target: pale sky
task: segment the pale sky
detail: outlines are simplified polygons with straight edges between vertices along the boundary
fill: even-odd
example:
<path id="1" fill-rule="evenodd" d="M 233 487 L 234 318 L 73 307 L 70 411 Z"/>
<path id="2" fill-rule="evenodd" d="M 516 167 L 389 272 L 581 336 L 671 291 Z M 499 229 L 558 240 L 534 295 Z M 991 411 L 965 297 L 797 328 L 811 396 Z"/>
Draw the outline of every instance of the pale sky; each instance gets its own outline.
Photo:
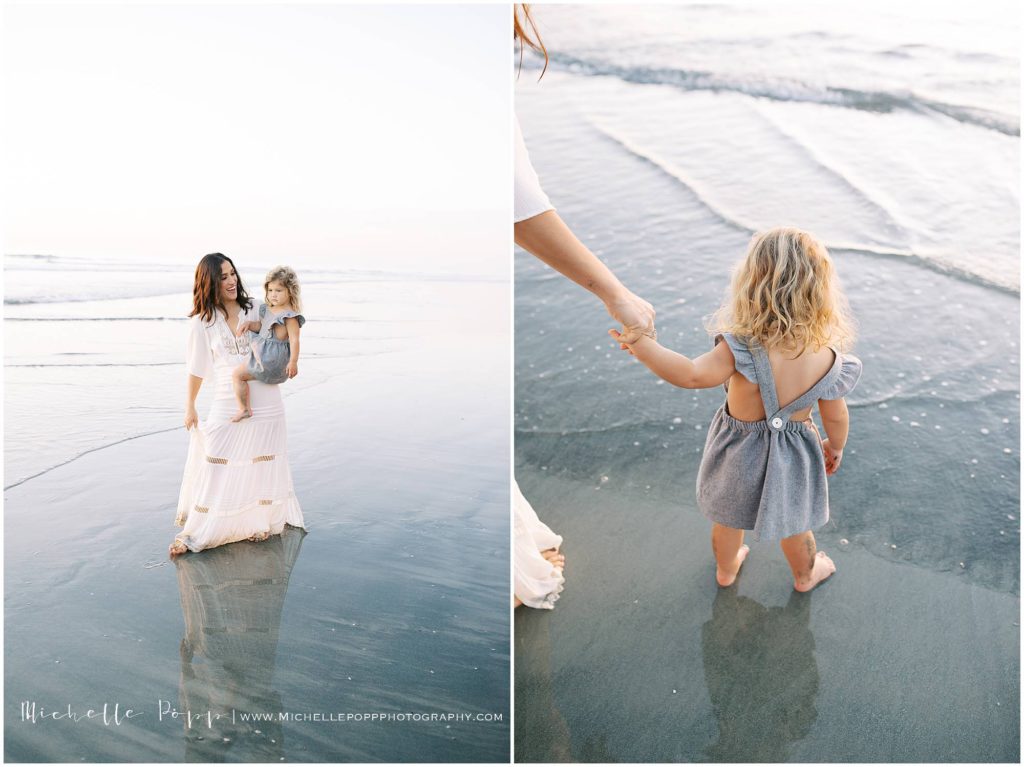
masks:
<path id="1" fill-rule="evenodd" d="M 6 5 L 2 40 L 5 96 L 5 253 L 193 261 L 209 251 L 222 251 L 245 262 L 308 261 L 340 267 L 462 272 L 502 278 L 508 275 L 511 193 L 511 35 L 509 6 L 161 5 Z"/>

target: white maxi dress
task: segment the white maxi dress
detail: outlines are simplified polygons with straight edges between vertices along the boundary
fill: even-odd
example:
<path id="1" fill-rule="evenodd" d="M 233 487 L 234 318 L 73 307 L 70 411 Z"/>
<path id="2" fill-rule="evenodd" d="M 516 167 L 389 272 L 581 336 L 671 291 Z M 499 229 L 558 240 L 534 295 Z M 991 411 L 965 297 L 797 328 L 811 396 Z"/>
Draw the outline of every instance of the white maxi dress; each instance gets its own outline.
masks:
<path id="1" fill-rule="evenodd" d="M 555 567 L 541 555 L 541 551 L 560 547 L 563 539 L 543 523 L 519 489 L 518 483 L 513 485 L 514 536 L 514 594 L 526 605 L 533 608 L 552 609 L 564 586 L 564 578 L 561 568 Z M 538 177 L 530 161 L 519 124 L 516 118 L 515 136 L 514 221 L 519 222 L 554 209 L 540 185 Z"/>
<path id="2" fill-rule="evenodd" d="M 285 414 L 279 386 L 249 381 L 252 416 L 237 423 L 230 421 L 238 409 L 232 387 L 232 371 L 250 357 L 249 333 L 237 338 L 220 311 L 211 324 L 196 316 L 190 319 L 186 365 L 188 374 L 204 379 L 204 385 L 213 389 L 214 399 L 207 417 L 190 431 L 190 441 L 175 523 L 183 528 L 175 538 L 194 552 L 245 539 L 258 534 L 280 535 L 286 524 L 305 529 L 301 508 L 295 496 L 288 458 Z M 240 320 L 256 320 L 255 306 L 241 315 Z"/>

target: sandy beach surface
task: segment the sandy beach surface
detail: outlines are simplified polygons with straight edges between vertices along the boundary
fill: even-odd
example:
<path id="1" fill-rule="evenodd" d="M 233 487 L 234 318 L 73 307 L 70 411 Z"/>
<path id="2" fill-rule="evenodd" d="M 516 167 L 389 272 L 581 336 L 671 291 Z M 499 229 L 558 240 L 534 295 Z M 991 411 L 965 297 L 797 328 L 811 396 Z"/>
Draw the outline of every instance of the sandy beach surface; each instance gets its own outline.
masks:
<path id="1" fill-rule="evenodd" d="M 797 28 L 773 38 L 744 38 L 759 22 L 733 18 L 725 5 L 657 10 L 658 27 L 636 9 L 562 7 L 540 17 L 553 64 L 538 86 L 532 63 L 517 83 L 517 111 L 534 165 L 552 202 L 573 230 L 637 293 L 655 304 L 661 343 L 692 357 L 711 347 L 702 322 L 717 306 L 755 228 L 795 223 L 819 234 L 829 247 L 857 318 L 864 377 L 850 398 L 851 437 L 841 470 L 830 482 L 831 520 L 815 535 L 839 567 L 835 578 L 810 595 L 796 595 L 778 544 L 755 542 L 736 586 L 717 589 L 707 522 L 695 507 L 695 480 L 708 424 L 724 397 L 722 390 L 686 391 L 661 382 L 606 339 L 609 322 L 598 302 L 524 253 L 516 256 L 515 472 L 521 489 L 544 521 L 565 538 L 566 586 L 553 611 L 518 610 L 515 620 L 516 761 L 1016 762 L 1019 757 L 1019 327 L 1017 193 L 1006 171 L 1017 167 L 1019 119 L 990 126 L 892 104 L 826 103 L 776 87 L 773 50 L 799 74 L 799 56 L 843 57 L 847 70 L 817 70 L 806 80 L 896 71 L 887 61 L 959 60 L 971 46 L 900 46 L 849 30 Z M 1015 67 L 987 53 L 996 81 Z M 877 34 L 899 37 L 889 25 Z"/>
<path id="2" fill-rule="evenodd" d="M 183 352 L 188 296 L 173 288 L 191 283 L 190 269 L 137 275 L 130 266 L 9 260 L 6 340 L 5 641 L 5 758 L 14 761 L 504 761 L 508 753 L 508 334 L 506 284 L 377 274 L 304 273 L 306 309 L 299 377 L 284 385 L 291 467 L 309 531 L 290 530 L 262 545 L 244 542 L 170 561 L 166 558 L 188 438 L 180 425 L 184 386 Z M 96 298 L 70 302 L 54 286 L 77 281 Z M 244 719 L 251 713 L 274 713 L 275 721 Z M 260 274 L 242 269 L 249 286 L 258 286 Z"/>

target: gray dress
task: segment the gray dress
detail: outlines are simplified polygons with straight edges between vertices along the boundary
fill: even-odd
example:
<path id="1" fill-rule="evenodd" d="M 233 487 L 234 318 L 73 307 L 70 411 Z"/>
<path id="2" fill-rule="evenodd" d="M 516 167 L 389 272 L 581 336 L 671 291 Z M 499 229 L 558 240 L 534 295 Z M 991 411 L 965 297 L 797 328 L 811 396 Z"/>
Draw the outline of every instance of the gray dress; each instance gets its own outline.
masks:
<path id="1" fill-rule="evenodd" d="M 727 527 L 754 531 L 755 540 L 776 540 L 820 527 L 829 519 L 828 491 L 824 460 L 818 432 L 812 423 L 790 421 L 792 414 L 820 400 L 842 399 L 854 388 L 861 374 L 863 363 L 856 357 L 833 350 L 836 356 L 832 367 L 813 387 L 785 407 L 780 407 L 767 353 L 756 341 L 749 343 L 730 334 L 715 337 L 715 345 L 724 339 L 732 351 L 737 371 L 759 387 L 766 415 L 764 420 L 753 422 L 740 421 L 730 416 L 726 402 L 717 411 L 709 428 L 697 480 L 698 507 L 707 518 Z"/>
<path id="2" fill-rule="evenodd" d="M 278 340 L 275 335 L 274 326 L 278 324 L 285 325 L 286 318 L 295 317 L 302 328 L 306 318 L 291 309 L 276 315 L 270 312 L 266 304 L 261 304 L 259 308 L 260 332 L 252 338 L 250 343 L 251 353 L 247 366 L 247 371 L 255 380 L 270 384 L 278 384 L 289 380 L 285 369 L 290 359 L 290 344 L 288 340 Z"/>

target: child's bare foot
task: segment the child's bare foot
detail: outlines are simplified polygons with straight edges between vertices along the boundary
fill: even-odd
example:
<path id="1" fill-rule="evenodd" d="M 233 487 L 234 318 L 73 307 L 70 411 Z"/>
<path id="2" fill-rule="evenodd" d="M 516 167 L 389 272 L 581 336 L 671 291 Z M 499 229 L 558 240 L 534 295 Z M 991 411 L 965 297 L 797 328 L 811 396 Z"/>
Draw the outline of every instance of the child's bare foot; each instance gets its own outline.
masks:
<path id="1" fill-rule="evenodd" d="M 268 540 L 269 536 L 268 532 L 264 531 L 264 532 L 255 533 L 247 539 L 252 542 L 262 542 Z"/>
<path id="2" fill-rule="evenodd" d="M 554 566 L 561 569 L 564 569 L 565 563 L 565 557 L 555 548 L 541 551 L 542 557 Z"/>
<path id="3" fill-rule="evenodd" d="M 738 575 L 740 569 L 750 550 L 748 545 L 743 544 L 738 551 L 733 566 L 727 569 L 720 566 L 716 568 L 716 578 L 717 582 L 720 587 L 727 587 L 732 585 L 735 581 Z"/>
<path id="4" fill-rule="evenodd" d="M 833 561 L 823 551 L 817 551 L 813 566 L 809 574 L 805 577 L 794 580 L 794 590 L 801 592 L 808 592 L 835 573 L 836 567 Z"/>
<path id="5" fill-rule="evenodd" d="M 186 553 L 188 550 L 187 546 L 180 540 L 176 539 L 169 547 L 169 554 L 172 558 Z"/>
<path id="6" fill-rule="evenodd" d="M 241 410 L 233 417 L 232 417 L 231 421 L 236 423 L 242 420 L 247 418 L 252 417 L 252 413 L 251 409 L 246 408 Z"/>

